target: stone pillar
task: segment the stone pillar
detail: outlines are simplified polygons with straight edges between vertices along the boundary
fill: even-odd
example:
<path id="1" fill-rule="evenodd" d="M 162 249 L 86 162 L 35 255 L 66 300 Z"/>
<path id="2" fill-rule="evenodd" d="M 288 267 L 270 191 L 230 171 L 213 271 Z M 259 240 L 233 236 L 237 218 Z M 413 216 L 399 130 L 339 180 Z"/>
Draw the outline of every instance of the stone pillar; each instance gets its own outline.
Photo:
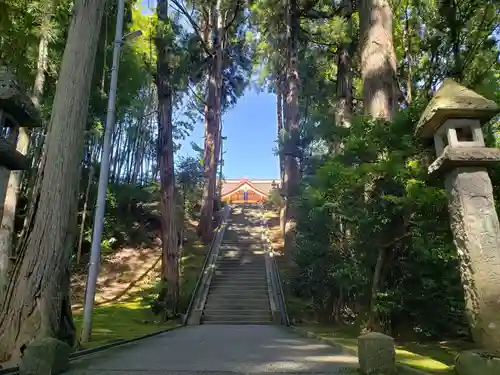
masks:
<path id="1" fill-rule="evenodd" d="M 494 201 L 492 183 L 485 167 L 458 167 L 447 173 L 445 179 L 445 186 L 449 201 L 450 222 L 460 261 L 460 268 L 466 303 L 468 317 L 475 342 L 500 353 L 500 227 Z"/>
<path id="2" fill-rule="evenodd" d="M 396 374 L 395 347 L 393 338 L 384 334 L 375 332 L 372 332 L 358 337 L 358 358 L 360 375 L 392 375 Z"/>
<path id="3" fill-rule="evenodd" d="M 437 155 L 437 159 L 429 168 L 429 173 L 443 175 L 445 180 L 445 187 L 449 201 L 450 223 L 460 261 L 460 270 L 466 303 L 467 314 L 474 340 L 479 345 L 491 353 L 500 354 L 500 227 L 493 196 L 493 188 L 486 166 L 494 162 L 500 162 L 500 149 L 485 147 L 482 132 L 480 126 L 491 119 L 500 109 L 496 104 L 450 80 L 446 80 L 426 109 L 419 122 L 416 132 L 421 137 L 434 140 Z"/>

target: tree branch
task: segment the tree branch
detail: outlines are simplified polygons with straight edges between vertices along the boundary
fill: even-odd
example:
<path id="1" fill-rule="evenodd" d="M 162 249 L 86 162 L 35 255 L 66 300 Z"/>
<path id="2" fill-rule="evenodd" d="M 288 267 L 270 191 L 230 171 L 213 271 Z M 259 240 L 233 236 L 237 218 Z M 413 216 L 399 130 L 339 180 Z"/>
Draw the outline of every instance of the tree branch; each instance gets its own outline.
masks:
<path id="1" fill-rule="evenodd" d="M 305 33 L 306 37 L 307 41 L 308 41 L 315 44 L 328 47 L 334 47 L 338 48 L 339 44 L 337 43 L 332 43 L 320 42 L 311 38 L 316 37 L 320 36 L 321 35 L 311 33 L 302 27 L 300 25 L 300 30 L 304 35 Z"/>
<path id="2" fill-rule="evenodd" d="M 235 6 L 235 7 L 231 21 L 228 22 L 224 28 L 224 32 L 228 32 L 227 31 L 234 23 L 238 14 L 241 9 L 241 1 L 239 0 L 237 0 Z"/>
<path id="3" fill-rule="evenodd" d="M 210 56 L 214 55 L 211 52 L 208 48 L 204 40 L 203 36 L 202 31 L 199 26 L 183 6 L 176 0 L 171 0 L 172 2 L 180 13 L 185 16 L 188 21 L 193 28 L 196 33 L 202 44 L 202 47 L 206 53 Z"/>

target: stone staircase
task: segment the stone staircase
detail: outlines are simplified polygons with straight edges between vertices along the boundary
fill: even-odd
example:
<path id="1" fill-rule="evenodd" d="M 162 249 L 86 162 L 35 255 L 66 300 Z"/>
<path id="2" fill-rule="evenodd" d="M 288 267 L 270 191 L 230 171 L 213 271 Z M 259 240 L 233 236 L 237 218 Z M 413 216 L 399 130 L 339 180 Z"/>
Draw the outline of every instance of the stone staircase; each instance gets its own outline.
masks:
<path id="1" fill-rule="evenodd" d="M 211 281 L 206 303 L 204 308 L 202 320 L 203 324 L 272 324 L 272 317 L 269 299 L 268 285 L 266 276 L 265 253 L 263 248 L 260 244 L 260 225 L 258 219 L 246 216 L 243 211 L 233 213 L 220 248 L 218 258 L 215 264 L 215 271 Z"/>

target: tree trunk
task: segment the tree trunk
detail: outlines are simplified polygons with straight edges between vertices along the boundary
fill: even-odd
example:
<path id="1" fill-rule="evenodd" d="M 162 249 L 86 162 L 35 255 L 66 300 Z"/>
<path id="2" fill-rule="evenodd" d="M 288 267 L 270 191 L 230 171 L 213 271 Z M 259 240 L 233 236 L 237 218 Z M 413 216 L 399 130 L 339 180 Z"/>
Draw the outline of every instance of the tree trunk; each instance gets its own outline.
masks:
<path id="1" fill-rule="evenodd" d="M 217 36 L 212 43 L 212 50 L 215 56 L 210 63 L 207 104 L 205 106 L 205 129 L 204 162 L 204 176 L 205 180 L 202 197 L 200 221 L 197 232 L 206 244 L 211 241 L 212 235 L 212 221 L 216 188 L 218 149 L 218 145 L 220 110 L 220 102 L 219 87 L 221 76 L 219 59 L 221 59 L 222 48 L 219 31 L 217 28 Z M 211 27 L 215 28 L 219 26 L 221 22 L 220 17 L 222 17 L 220 10 L 221 0 L 218 0 L 212 15 Z"/>
<path id="2" fill-rule="evenodd" d="M 393 14 L 388 0 L 369 0 L 363 2 L 360 10 L 361 54 L 361 68 L 363 87 L 363 96 L 365 113 L 376 119 L 392 120 L 396 109 L 396 59 L 393 42 Z M 385 247 L 379 246 L 378 253 L 373 275 L 369 319 L 367 328 L 371 330 L 380 330 L 379 318 L 376 313 L 377 297 L 381 283 L 380 276 L 385 256 Z"/>
<path id="3" fill-rule="evenodd" d="M 145 144 L 143 140 L 143 132 L 142 128 L 143 122 L 149 121 L 146 119 L 139 121 L 138 127 L 139 126 L 137 134 L 137 145 L 135 149 L 135 153 L 132 171 L 130 183 L 136 186 L 138 178 L 141 164 L 143 163 L 143 151 Z"/>
<path id="4" fill-rule="evenodd" d="M 76 224 L 78 189 L 90 90 L 100 26 L 105 0 L 79 0 L 74 5 L 73 16 L 63 57 L 55 95 L 47 142 L 46 162 L 41 176 L 39 198 L 34 202 L 26 240 L 22 245 L 7 291 L 0 315 L 0 361 L 19 360 L 20 349 L 36 338 L 49 336 L 56 337 L 72 345 L 75 339 L 75 334 L 70 305 L 70 262 Z"/>
<path id="5" fill-rule="evenodd" d="M 279 161 L 280 175 L 280 189 L 283 189 L 284 183 L 284 169 L 283 140 L 284 136 L 283 113 L 283 92 L 282 88 L 283 84 L 283 80 L 281 76 L 277 79 L 276 90 L 276 99 L 277 121 L 277 128 L 278 150 Z M 280 197 L 280 228 L 283 237 L 285 234 L 285 224 L 286 226 L 285 217 L 284 200 Z"/>
<path id="6" fill-rule="evenodd" d="M 92 165 L 91 153 L 89 152 L 90 161 L 90 165 L 88 179 L 85 193 L 83 210 L 82 211 L 82 215 L 80 227 L 80 231 L 77 250 L 76 259 L 76 264 L 79 265 L 81 261 L 84 232 L 87 214 L 89 197 L 92 184 L 94 175 L 94 171 L 95 169 L 93 163 Z"/>
<path id="7" fill-rule="evenodd" d="M 172 110 L 173 93 L 169 80 L 171 76 L 171 70 L 169 62 L 167 39 L 160 34 L 156 40 L 158 54 L 157 63 L 157 76 L 158 112 L 158 142 L 157 155 L 160 174 L 160 191 L 162 254 L 162 279 L 163 285 L 160 296 L 165 308 L 165 316 L 169 312 L 173 315 L 177 314 L 179 291 L 179 259 L 175 221 L 176 215 L 173 139 Z M 161 20 L 160 9 L 163 8 L 158 4 L 158 16 Z"/>
<path id="8" fill-rule="evenodd" d="M 379 119 L 392 120 L 396 107 L 396 59 L 393 42 L 393 13 L 388 0 L 369 0 L 363 1 L 360 10 L 361 58 L 361 67 L 363 90 L 363 97 L 365 113 Z"/>
<path id="9" fill-rule="evenodd" d="M 350 128 L 353 109 L 352 75 L 352 58 L 351 54 L 354 49 L 353 46 L 353 41 L 342 43 L 337 53 L 337 73 L 336 92 L 338 100 L 336 104 L 335 115 L 335 125 L 341 127 Z M 343 0 L 341 14 L 345 19 L 347 27 L 347 34 L 351 39 L 353 35 L 352 28 L 352 0 Z M 343 147 L 340 143 L 337 151 L 341 152 Z"/>
<path id="10" fill-rule="evenodd" d="M 286 106 L 285 117 L 285 150 L 287 150 L 287 155 L 285 155 L 285 164 L 284 185 L 286 193 L 286 197 L 284 205 L 285 230 L 284 243 L 285 255 L 290 256 L 294 244 L 295 236 L 296 216 L 292 203 L 297 193 L 299 174 L 296 151 L 298 150 L 297 146 L 297 142 L 300 131 L 299 104 L 298 99 L 299 84 L 298 61 L 298 52 L 299 22 L 298 15 L 297 0 L 289 0 L 287 12 L 287 50 L 288 58 L 287 81 Z"/>

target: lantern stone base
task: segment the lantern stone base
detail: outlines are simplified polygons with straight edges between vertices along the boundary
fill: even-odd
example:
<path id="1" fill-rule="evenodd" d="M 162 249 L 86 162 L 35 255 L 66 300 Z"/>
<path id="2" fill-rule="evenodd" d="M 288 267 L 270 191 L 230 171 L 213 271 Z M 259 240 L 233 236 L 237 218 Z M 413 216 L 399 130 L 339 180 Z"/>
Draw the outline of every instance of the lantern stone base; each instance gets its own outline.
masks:
<path id="1" fill-rule="evenodd" d="M 38 339 L 28 345 L 23 354 L 22 360 L 19 367 L 19 375 L 56 375 L 68 370 L 69 366 L 69 358 L 71 350 L 71 347 L 67 344 L 54 338 L 46 337 L 47 338 Z"/>
<path id="2" fill-rule="evenodd" d="M 480 350 L 467 350 L 459 353 L 455 359 L 455 370 L 458 375 L 496 375 L 500 374 L 500 357 L 488 353 Z"/>
<path id="3" fill-rule="evenodd" d="M 458 167 L 446 174 L 445 187 L 448 197 L 449 203 L 450 223 L 460 261 L 460 271 L 466 304 L 466 311 L 474 341 L 481 347 L 493 353 L 500 354 L 500 251 L 500 226 L 495 207 L 492 184 L 487 171 L 484 167 Z"/>
<path id="4" fill-rule="evenodd" d="M 483 147 L 457 147 L 455 148 L 447 146 L 439 157 L 429 166 L 428 170 L 429 174 L 443 174 L 450 171 L 455 168 L 460 167 L 485 167 L 494 163 L 500 162 L 500 149 Z"/>
<path id="5" fill-rule="evenodd" d="M 396 371 L 395 352 L 394 339 L 391 337 L 381 333 L 373 332 L 360 336 L 358 339 L 358 347 L 359 369 L 361 374 L 366 375 L 394 375 Z"/>

